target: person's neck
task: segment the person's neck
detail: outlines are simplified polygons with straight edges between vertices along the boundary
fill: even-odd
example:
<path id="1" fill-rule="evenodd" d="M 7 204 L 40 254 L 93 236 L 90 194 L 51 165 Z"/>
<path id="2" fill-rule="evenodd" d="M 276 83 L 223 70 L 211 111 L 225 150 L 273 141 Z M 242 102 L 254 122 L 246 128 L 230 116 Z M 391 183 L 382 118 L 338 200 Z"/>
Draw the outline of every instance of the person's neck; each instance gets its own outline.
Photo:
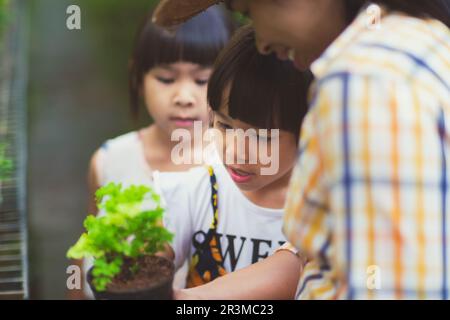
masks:
<path id="1" fill-rule="evenodd" d="M 156 151 L 160 153 L 159 154 L 165 158 L 170 158 L 171 151 L 176 144 L 176 141 L 172 141 L 170 136 L 160 127 L 156 124 L 152 124 L 147 128 L 143 130 L 144 138 L 145 143 L 146 141 L 146 146 L 153 148 L 152 152 Z"/>
<path id="2" fill-rule="evenodd" d="M 292 172 L 292 168 L 284 175 L 272 183 L 260 189 L 253 191 L 243 191 L 244 195 L 252 202 L 257 205 L 265 208 L 274 209 L 283 209 L 285 205 L 286 198 L 287 192 L 289 185 Z"/>

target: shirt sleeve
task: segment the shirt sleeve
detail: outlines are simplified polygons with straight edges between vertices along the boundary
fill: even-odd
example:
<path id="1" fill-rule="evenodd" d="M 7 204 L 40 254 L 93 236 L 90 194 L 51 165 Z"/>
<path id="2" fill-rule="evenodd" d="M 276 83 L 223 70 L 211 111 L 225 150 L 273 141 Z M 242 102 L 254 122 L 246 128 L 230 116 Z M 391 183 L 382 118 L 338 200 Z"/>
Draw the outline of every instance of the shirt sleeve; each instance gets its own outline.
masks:
<path id="1" fill-rule="evenodd" d="M 331 232 L 328 225 L 327 220 L 329 218 L 327 206 L 326 182 L 324 168 L 324 160 L 319 143 L 321 142 L 317 127 L 317 114 L 319 111 L 316 105 L 322 103 L 324 92 L 321 96 L 313 98 L 313 102 L 309 112 L 305 118 L 302 126 L 297 163 L 293 171 L 286 201 L 283 230 L 290 244 L 307 256 L 310 259 L 315 259 L 317 254 L 325 244 Z"/>
<path id="2" fill-rule="evenodd" d="M 296 300 L 332 300 L 336 299 L 337 295 L 337 288 L 334 283 L 332 279 L 330 271 L 322 267 L 321 266 L 319 260 L 311 260 L 306 263 L 303 269 L 299 281 L 296 294 Z"/>
<path id="3" fill-rule="evenodd" d="M 284 231 L 287 238 L 294 246 L 320 264 L 321 268 L 327 269 L 341 296 L 350 299 L 420 297 L 421 288 L 425 288 L 428 279 L 435 278 L 434 284 L 428 283 L 429 297 L 439 293 L 439 279 L 426 270 L 443 270 L 442 259 L 442 246 L 432 240 L 435 236 L 433 230 L 442 230 L 442 217 L 445 213 L 445 190 L 439 187 L 447 179 L 446 174 L 444 139 L 439 133 L 445 131 L 445 120 L 443 111 L 439 112 L 439 101 L 417 84 L 391 78 L 382 78 L 344 73 L 339 73 L 320 80 L 316 85 L 309 113 L 304 121 L 301 134 L 299 158 L 295 167 L 288 194 L 284 224 Z"/>

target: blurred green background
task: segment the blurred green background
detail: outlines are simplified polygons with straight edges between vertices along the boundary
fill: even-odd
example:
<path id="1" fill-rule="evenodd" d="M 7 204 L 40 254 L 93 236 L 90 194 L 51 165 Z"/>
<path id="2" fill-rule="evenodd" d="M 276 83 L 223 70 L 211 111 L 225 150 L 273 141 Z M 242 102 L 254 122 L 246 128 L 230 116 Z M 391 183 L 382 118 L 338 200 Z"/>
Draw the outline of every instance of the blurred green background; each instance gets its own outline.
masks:
<path id="1" fill-rule="evenodd" d="M 82 222 L 87 213 L 87 194 L 86 177 L 90 156 L 104 141 L 150 122 L 148 117 L 141 117 L 140 123 L 133 123 L 128 113 L 127 79 L 127 67 L 136 31 L 140 22 L 156 1 L 152 0 L 41 0 L 30 1 L 29 20 L 30 27 L 29 60 L 28 166 L 28 197 L 30 269 L 30 299 L 65 299 L 66 269 L 69 263 L 65 256 L 67 248 L 76 241 L 82 231 Z M 67 7 L 73 4 L 81 6 L 81 30 L 68 30 L 66 26 Z"/>

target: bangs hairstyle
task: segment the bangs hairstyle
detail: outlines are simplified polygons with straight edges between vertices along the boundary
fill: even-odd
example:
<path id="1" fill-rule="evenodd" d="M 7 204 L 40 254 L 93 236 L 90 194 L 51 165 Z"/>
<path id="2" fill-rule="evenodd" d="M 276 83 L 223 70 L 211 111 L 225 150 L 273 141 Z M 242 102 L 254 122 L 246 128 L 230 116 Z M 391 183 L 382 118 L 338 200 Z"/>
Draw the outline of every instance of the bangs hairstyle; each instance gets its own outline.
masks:
<path id="1" fill-rule="evenodd" d="M 148 15 L 139 29 L 135 42 L 134 50 L 129 65 L 129 91 L 132 116 L 137 117 L 139 110 L 140 99 L 144 76 L 153 68 L 159 65 L 170 64 L 183 61 L 212 67 L 217 56 L 229 40 L 236 27 L 236 26 L 229 13 L 220 6 L 214 6 L 171 31 L 165 29 L 157 26 L 152 23 L 152 14 Z"/>
<path id="2" fill-rule="evenodd" d="M 240 29 L 219 56 L 216 63 L 208 85 L 208 102 L 213 111 L 219 111 L 226 99 L 228 99 L 228 112 L 230 117 L 247 123 L 258 128 L 267 129 L 281 129 L 299 135 L 301 123 L 308 109 L 307 94 L 313 77 L 311 72 L 301 72 L 296 69 L 291 61 L 281 61 L 274 54 L 268 55 L 259 55 L 255 42 L 255 31 L 250 25 Z M 230 92 L 229 97 L 224 97 L 225 91 L 229 86 Z"/>

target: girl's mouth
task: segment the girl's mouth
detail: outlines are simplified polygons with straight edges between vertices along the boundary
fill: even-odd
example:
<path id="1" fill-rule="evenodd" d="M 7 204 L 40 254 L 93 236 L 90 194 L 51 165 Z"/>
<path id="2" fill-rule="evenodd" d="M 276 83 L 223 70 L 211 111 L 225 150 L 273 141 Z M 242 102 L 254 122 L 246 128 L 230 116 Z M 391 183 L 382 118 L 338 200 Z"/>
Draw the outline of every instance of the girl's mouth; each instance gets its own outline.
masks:
<path id="1" fill-rule="evenodd" d="M 197 118 L 179 117 L 171 117 L 170 120 L 174 122 L 177 127 L 189 127 L 193 126 L 195 121 L 199 121 L 198 120 Z"/>
<path id="2" fill-rule="evenodd" d="M 232 168 L 228 166 L 227 165 L 227 170 L 229 173 L 234 182 L 239 184 L 240 183 L 245 183 L 252 179 L 253 174 L 237 169 Z"/>

